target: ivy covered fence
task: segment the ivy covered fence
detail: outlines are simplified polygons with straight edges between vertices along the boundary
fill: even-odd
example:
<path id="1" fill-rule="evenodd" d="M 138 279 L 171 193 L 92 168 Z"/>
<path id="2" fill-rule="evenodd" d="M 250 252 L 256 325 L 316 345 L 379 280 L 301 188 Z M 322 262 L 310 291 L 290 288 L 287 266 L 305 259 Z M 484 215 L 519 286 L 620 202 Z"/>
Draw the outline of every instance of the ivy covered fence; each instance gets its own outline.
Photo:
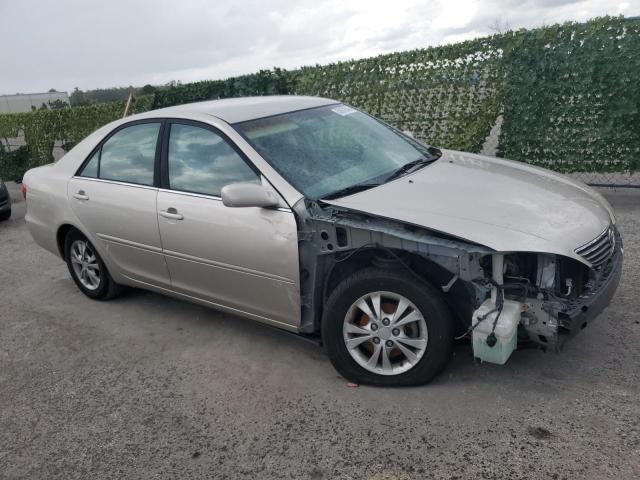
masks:
<path id="1" fill-rule="evenodd" d="M 109 102 L 82 107 L 41 110 L 25 113 L 0 114 L 0 140 L 6 140 L 0 146 L 0 179 L 20 180 L 26 169 L 53 162 L 53 149 L 56 141 L 61 142 L 64 150 L 69 151 L 75 144 L 100 127 L 123 116 L 126 102 Z M 130 108 L 134 114 L 149 110 L 152 104 L 152 97 L 137 99 Z M 18 137 L 22 133 L 27 144 L 15 150 L 8 149 L 9 139 Z"/>
<path id="2" fill-rule="evenodd" d="M 210 99 L 255 95 L 290 94 L 318 95 L 346 102 L 379 117 L 398 128 L 412 131 L 416 137 L 437 146 L 479 153 L 498 115 L 503 116 L 497 155 L 565 172 L 614 172 L 625 175 L 640 186 L 638 175 L 632 175 L 640 166 L 640 20 L 620 17 L 603 17 L 582 24 L 568 23 L 530 30 L 522 30 L 454 44 L 320 66 L 304 67 L 298 70 L 273 69 L 222 80 L 204 81 L 158 89 L 152 97 L 142 97 L 134 103 L 133 112 Z M 66 151 L 91 131 L 122 116 L 124 103 L 115 102 L 57 110 L 45 110 L 29 113 L 0 115 L 0 141 L 24 133 L 27 146 L 13 151 L 0 147 L 0 178 L 20 178 L 27 168 L 51 162 L 54 141 L 61 141 Z"/>
<path id="3" fill-rule="evenodd" d="M 505 64 L 504 90 L 502 100 L 504 119 L 497 155 L 564 172 L 637 172 L 640 168 L 640 20 L 626 20 L 619 18 L 602 18 L 583 24 L 558 25 L 519 33 L 511 46 Z"/>

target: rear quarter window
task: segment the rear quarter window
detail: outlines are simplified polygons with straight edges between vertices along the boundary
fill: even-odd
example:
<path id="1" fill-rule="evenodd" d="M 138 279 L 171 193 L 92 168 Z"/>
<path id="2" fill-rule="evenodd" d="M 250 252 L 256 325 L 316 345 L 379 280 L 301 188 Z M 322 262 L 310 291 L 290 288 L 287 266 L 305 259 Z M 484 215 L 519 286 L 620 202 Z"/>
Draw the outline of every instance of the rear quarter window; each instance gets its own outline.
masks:
<path id="1" fill-rule="evenodd" d="M 84 166 L 79 173 L 80 176 L 91 178 L 98 178 L 98 168 L 99 162 L 100 150 L 97 150 L 92 156 L 89 160 Z"/>

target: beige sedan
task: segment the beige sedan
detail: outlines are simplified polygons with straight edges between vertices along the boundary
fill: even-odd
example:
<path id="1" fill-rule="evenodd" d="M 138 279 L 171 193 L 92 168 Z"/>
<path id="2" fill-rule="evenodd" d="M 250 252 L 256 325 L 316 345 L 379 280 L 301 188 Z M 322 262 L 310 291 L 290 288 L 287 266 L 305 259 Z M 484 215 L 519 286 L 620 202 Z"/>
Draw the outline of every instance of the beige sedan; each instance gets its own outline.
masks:
<path id="1" fill-rule="evenodd" d="M 242 315 L 323 342 L 333 365 L 349 380 L 380 385 L 413 385 L 429 381 L 447 364 L 455 337 L 471 339 L 476 358 L 503 364 L 517 347 L 525 343 L 556 350 L 564 340 L 588 325 L 609 302 L 620 280 L 622 244 L 610 205 L 592 189 L 554 173 L 515 162 L 429 147 L 360 111 L 332 100 L 312 97 L 280 96 L 220 100 L 167 108 L 119 120 L 94 132 L 56 163 L 30 170 L 24 177 L 28 225 L 35 242 L 65 260 L 76 286 L 91 299 L 106 300 L 119 293 L 124 286 L 143 288 Z"/>

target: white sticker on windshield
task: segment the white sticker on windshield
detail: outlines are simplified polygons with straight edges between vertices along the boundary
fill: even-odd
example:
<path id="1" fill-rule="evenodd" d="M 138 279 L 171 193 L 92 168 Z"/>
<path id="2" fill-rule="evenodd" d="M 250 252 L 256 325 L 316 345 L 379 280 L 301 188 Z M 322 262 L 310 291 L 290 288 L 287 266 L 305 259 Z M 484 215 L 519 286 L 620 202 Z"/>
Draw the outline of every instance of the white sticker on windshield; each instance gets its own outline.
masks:
<path id="1" fill-rule="evenodd" d="M 354 109 L 344 105 L 340 106 L 332 109 L 333 112 L 338 114 L 342 116 L 346 116 L 355 113 L 357 110 Z"/>

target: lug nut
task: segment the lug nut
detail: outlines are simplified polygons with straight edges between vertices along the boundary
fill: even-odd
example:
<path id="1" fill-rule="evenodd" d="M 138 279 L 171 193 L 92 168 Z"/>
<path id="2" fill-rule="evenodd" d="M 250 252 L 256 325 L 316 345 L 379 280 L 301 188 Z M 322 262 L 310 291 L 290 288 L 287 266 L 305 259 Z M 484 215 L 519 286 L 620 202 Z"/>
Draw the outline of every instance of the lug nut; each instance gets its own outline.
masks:
<path id="1" fill-rule="evenodd" d="M 375 338 L 374 336 L 373 341 L 375 344 L 379 344 L 380 342 L 380 338 L 376 337 Z"/>
<path id="2" fill-rule="evenodd" d="M 394 328 L 392 331 L 392 333 L 394 336 L 398 336 L 400 334 L 400 330 L 398 328 Z"/>
<path id="3" fill-rule="evenodd" d="M 371 328 L 372 331 L 376 331 L 378 329 L 378 325 L 374 323 L 372 323 L 370 328 Z"/>
<path id="4" fill-rule="evenodd" d="M 386 346 L 390 348 L 391 347 L 393 346 L 393 341 L 389 340 L 386 341 Z"/>
<path id="5" fill-rule="evenodd" d="M 391 323 L 390 322 L 389 318 L 384 318 L 382 321 L 383 325 L 387 326 Z"/>

